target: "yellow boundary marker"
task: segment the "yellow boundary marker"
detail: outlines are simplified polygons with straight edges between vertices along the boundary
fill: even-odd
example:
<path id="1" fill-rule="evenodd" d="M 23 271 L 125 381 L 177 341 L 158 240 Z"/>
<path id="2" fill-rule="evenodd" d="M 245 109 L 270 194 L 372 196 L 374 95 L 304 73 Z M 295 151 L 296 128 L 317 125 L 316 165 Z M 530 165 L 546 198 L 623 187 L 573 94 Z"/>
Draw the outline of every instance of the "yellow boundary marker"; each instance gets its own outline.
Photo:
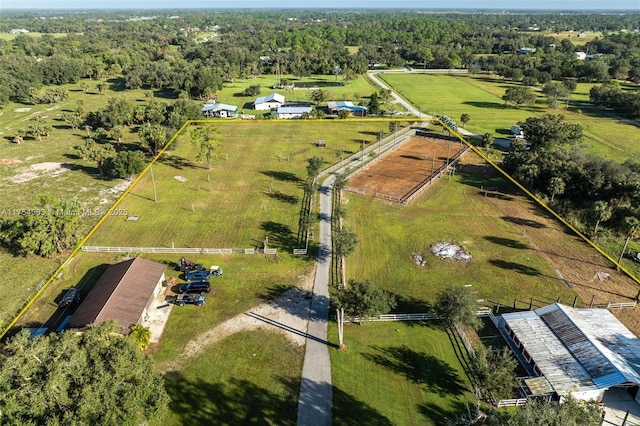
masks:
<path id="1" fill-rule="evenodd" d="M 101 218 L 92 228 L 89 232 L 77 245 L 74 249 L 52 275 L 2 332 L 0 335 L 0 339 L 6 335 L 6 334 L 19 320 L 48 287 L 64 268 L 68 266 L 73 258 L 81 249 L 86 242 L 111 214 L 111 213 L 119 204 L 124 198 L 146 174 L 159 158 L 182 132 L 193 120 L 188 120 L 172 137 L 131 184 L 127 188 Z"/>
<path id="2" fill-rule="evenodd" d="M 468 146 L 477 154 L 498 171 L 505 177 L 514 184 L 541 207 L 552 215 L 573 232 L 595 249 L 602 255 L 609 260 L 635 282 L 640 285 L 640 280 L 629 271 L 621 265 L 607 253 L 605 252 L 589 238 L 582 233 L 532 193 L 523 186 L 489 158 L 481 151 L 466 141 L 463 136 L 449 128 L 441 121 L 435 117 L 431 118 L 437 122 L 453 134 L 462 142 Z"/>
<path id="3" fill-rule="evenodd" d="M 220 123 L 214 119 L 187 120 L 176 132 L 139 175 L 118 198 L 114 203 L 67 257 L 63 262 L 2 332 L 0 338 L 1 340 L 6 334 L 19 320 L 70 262 L 87 241 L 111 214 L 111 213 L 147 173 L 160 157 L 188 125 L 196 123 Z M 491 160 L 482 152 L 465 140 L 463 136 L 451 129 L 434 116 L 431 120 L 440 124 L 466 145 L 520 189 L 540 206 L 551 214 L 562 223 L 620 269 L 640 286 L 640 280 L 615 260 L 592 241 L 554 211 Z M 376 118 L 359 119 L 354 118 L 347 118 L 339 121 L 360 121 L 364 122 L 377 121 L 403 121 L 407 118 L 394 119 Z M 255 120 L 238 120 L 225 120 L 236 123 L 240 122 L 255 123 Z M 267 120 L 256 120 L 275 123 L 287 123 L 290 121 Z M 426 116 L 423 121 L 429 121 Z"/>

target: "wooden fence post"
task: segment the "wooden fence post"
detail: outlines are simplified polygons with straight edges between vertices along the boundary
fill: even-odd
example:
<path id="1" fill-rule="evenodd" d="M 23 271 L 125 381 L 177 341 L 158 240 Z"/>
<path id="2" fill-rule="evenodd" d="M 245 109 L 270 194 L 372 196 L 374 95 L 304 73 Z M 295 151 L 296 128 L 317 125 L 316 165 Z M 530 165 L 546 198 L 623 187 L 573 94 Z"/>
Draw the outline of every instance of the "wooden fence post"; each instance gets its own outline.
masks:
<path id="1" fill-rule="evenodd" d="M 595 295 L 592 295 L 592 296 L 589 306 L 590 310 L 592 308 L 595 297 Z"/>
<path id="2" fill-rule="evenodd" d="M 574 297 L 573 306 L 571 307 L 575 308 L 576 306 L 578 296 L 576 296 Z"/>
<path id="3" fill-rule="evenodd" d="M 532 304 L 533 298 L 530 298 L 529 309 L 528 309 L 529 311 L 532 310 Z"/>
<path id="4" fill-rule="evenodd" d="M 513 308 L 513 310 L 516 310 L 517 299 L 518 298 L 514 299 Z"/>

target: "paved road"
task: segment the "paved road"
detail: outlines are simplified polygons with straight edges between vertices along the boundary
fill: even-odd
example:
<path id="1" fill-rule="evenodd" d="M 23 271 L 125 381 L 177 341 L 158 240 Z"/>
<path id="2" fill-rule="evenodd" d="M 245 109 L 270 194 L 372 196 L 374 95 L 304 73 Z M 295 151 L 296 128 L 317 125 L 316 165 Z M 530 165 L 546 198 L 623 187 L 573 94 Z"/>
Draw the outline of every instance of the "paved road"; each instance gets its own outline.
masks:
<path id="1" fill-rule="evenodd" d="M 332 204 L 332 187 L 335 180 L 335 175 L 343 172 L 344 168 L 352 166 L 351 162 L 363 161 L 356 157 L 361 154 L 355 154 L 342 169 L 336 170 L 329 174 L 320 188 L 320 220 L 319 251 L 311 305 L 310 318 L 308 328 L 298 407 L 297 425 L 302 426 L 329 426 L 332 422 L 332 392 L 331 367 L 327 337 L 327 327 L 330 301 L 329 296 L 329 287 L 330 265 L 332 257 L 331 226 Z M 427 118 L 431 117 L 421 112 L 392 91 L 392 97 L 418 118 Z M 369 72 L 369 78 L 384 89 L 390 89 L 375 76 L 376 72 Z M 377 148 L 373 145 L 366 149 L 367 153 Z M 395 144 L 394 140 L 390 137 L 389 146 Z M 464 134 L 472 135 L 462 129 L 458 130 Z M 404 131 L 400 131 L 397 137 L 402 137 Z"/>
<path id="2" fill-rule="evenodd" d="M 331 228 L 332 200 L 332 188 L 335 178 L 333 174 L 326 178 L 320 189 L 320 220 L 319 251 L 311 306 L 310 319 L 307 334 L 305 357 L 303 367 L 300 394 L 299 399 L 297 425 L 302 426 L 327 426 L 332 424 L 332 398 L 331 367 L 329 351 L 327 344 L 327 325 L 329 310 L 329 286 L 330 266 L 332 255 Z"/>

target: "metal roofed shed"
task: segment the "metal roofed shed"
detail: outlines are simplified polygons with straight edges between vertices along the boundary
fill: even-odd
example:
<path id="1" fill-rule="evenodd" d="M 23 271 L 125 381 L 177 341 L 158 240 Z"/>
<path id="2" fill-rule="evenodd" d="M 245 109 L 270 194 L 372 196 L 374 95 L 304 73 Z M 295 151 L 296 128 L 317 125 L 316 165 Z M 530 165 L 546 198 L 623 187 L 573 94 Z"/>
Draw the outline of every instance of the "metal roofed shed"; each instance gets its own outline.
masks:
<path id="1" fill-rule="evenodd" d="M 640 383 L 640 340 L 606 309 L 575 309 L 556 303 L 533 311 L 517 312 L 502 315 L 499 326 L 509 338 L 512 349 L 519 351 L 518 358 L 530 363 L 524 367 L 533 371 L 539 376 L 544 376 L 556 394 L 562 397 L 570 393 L 576 399 L 588 400 L 593 399 L 601 401 L 606 390 L 612 387 L 638 387 Z"/>
<path id="2" fill-rule="evenodd" d="M 313 108 L 309 107 L 297 107 L 282 106 L 277 108 L 276 114 L 279 119 L 284 119 L 301 118 L 305 114 L 311 114 Z"/>
<path id="3" fill-rule="evenodd" d="M 268 95 L 256 98 L 253 104 L 255 110 L 270 110 L 275 109 L 281 106 L 285 103 L 285 97 L 275 92 Z"/>
<path id="4" fill-rule="evenodd" d="M 338 115 L 339 111 L 344 110 L 348 111 L 350 115 L 365 116 L 367 111 L 367 107 L 355 105 L 349 101 L 331 101 L 327 102 L 327 106 L 329 113 L 333 115 Z"/>
<path id="5" fill-rule="evenodd" d="M 238 108 L 237 106 L 220 103 L 213 104 L 205 104 L 201 110 L 201 111 L 205 117 L 227 118 L 236 117 Z"/>

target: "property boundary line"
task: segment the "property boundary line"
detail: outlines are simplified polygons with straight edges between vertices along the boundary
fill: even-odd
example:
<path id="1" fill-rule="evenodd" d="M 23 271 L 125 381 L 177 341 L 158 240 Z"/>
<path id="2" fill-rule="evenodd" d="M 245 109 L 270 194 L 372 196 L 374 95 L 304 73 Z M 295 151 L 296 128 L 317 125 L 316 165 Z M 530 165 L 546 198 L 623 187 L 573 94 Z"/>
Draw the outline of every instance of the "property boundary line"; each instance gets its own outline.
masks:
<path id="1" fill-rule="evenodd" d="M 6 334 L 18 321 L 41 295 L 49 286 L 53 281 L 70 263 L 83 246 L 112 213 L 113 211 L 148 172 L 160 157 L 183 131 L 186 127 L 192 123 L 192 120 L 188 120 L 176 132 L 143 170 L 123 192 L 86 235 L 76 246 L 72 251 L 56 270 L 19 312 L 16 316 L 0 334 L 1 340 Z"/>
<path id="2" fill-rule="evenodd" d="M 538 205 L 550 214 L 592 247 L 599 253 L 611 262 L 622 271 L 640 286 L 640 280 L 622 265 L 605 252 L 589 238 L 568 222 L 551 208 L 501 168 L 479 149 L 466 141 L 462 135 L 446 126 L 442 121 L 435 117 L 432 118 L 449 131 L 453 135 L 455 136 L 477 154 L 501 174 L 523 192 Z"/>

